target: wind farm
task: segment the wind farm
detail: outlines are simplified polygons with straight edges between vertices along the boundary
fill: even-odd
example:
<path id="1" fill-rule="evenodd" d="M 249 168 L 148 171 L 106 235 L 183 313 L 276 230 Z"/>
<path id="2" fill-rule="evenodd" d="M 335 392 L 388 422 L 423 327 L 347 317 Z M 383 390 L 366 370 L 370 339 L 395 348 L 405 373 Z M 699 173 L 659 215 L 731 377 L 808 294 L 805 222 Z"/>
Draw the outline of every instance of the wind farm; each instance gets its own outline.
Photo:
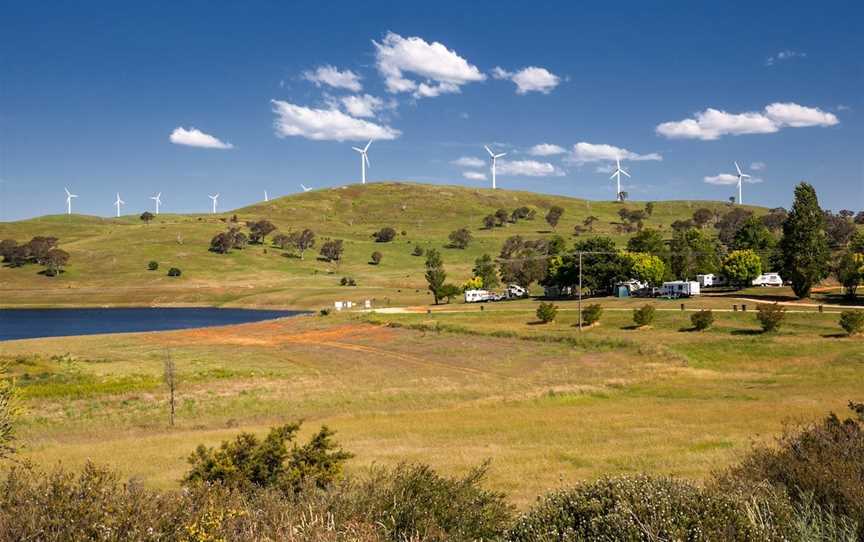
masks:
<path id="1" fill-rule="evenodd" d="M 13 4 L 7 8 L 1 110 L 5 133 L 0 182 L 0 540 L 384 542 L 708 541 L 861 542 L 864 532 L 864 193 L 860 190 L 861 100 L 853 51 L 864 49 L 860 5 L 681 5 L 670 11 L 649 3 L 554 6 L 444 2 L 432 6 L 272 4 L 265 11 L 224 3 L 114 6 Z"/>

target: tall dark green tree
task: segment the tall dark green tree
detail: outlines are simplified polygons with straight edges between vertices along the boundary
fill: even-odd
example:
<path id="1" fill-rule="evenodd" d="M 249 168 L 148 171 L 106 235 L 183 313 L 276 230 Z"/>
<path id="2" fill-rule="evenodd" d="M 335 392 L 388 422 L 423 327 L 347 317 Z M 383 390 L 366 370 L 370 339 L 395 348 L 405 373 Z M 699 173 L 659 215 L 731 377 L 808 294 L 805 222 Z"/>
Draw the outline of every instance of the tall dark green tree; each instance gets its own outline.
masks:
<path id="1" fill-rule="evenodd" d="M 793 206 L 783 226 L 783 236 L 780 243 L 780 248 L 782 255 L 783 277 L 791 281 L 794 294 L 800 298 L 808 297 L 813 286 L 828 276 L 830 269 L 830 253 L 823 212 L 819 205 L 815 189 L 810 184 L 803 182 L 796 187 Z"/>
<path id="2" fill-rule="evenodd" d="M 673 276 L 678 279 L 695 279 L 696 274 L 705 273 L 715 273 L 719 271 L 720 265 L 720 248 L 716 239 L 709 236 L 701 229 L 689 228 L 680 231 L 676 231 L 671 242 L 671 265 Z"/>
<path id="3" fill-rule="evenodd" d="M 482 287 L 488 289 L 495 288 L 500 284 L 495 263 L 489 254 L 484 254 L 475 260 L 473 271 L 473 275 L 482 279 Z"/>
<path id="4" fill-rule="evenodd" d="M 437 305 L 442 297 L 442 291 L 446 278 L 446 273 L 443 265 L 443 261 L 439 252 L 435 249 L 428 249 L 425 265 L 426 270 L 425 277 L 427 281 L 429 291 L 433 294 L 434 303 Z"/>

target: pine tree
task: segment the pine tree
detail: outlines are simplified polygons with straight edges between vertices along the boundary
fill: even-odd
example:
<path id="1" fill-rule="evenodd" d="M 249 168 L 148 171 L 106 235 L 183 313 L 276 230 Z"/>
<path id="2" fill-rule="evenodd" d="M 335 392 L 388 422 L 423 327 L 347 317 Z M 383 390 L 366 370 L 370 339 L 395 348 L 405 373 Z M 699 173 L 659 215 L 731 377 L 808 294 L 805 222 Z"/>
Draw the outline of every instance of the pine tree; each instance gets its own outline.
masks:
<path id="1" fill-rule="evenodd" d="M 782 256 L 784 278 L 790 280 L 795 295 L 800 298 L 809 297 L 812 286 L 828 276 L 830 269 L 830 254 L 827 236 L 824 226 L 824 215 L 819 205 L 815 190 L 810 184 L 803 182 L 795 188 L 795 197 L 792 209 L 783 225 L 783 237 L 780 244 Z"/>

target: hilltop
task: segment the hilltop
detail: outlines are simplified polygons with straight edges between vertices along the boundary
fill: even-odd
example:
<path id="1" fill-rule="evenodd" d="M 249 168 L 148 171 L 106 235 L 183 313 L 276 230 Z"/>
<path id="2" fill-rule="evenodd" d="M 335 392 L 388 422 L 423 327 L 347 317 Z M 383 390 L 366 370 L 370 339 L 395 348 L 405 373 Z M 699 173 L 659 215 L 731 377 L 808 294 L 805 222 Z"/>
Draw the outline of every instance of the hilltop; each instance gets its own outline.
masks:
<path id="1" fill-rule="evenodd" d="M 56 215 L 0 224 L 0 239 L 12 238 L 22 242 L 38 234 L 60 237 L 60 247 L 71 254 L 71 263 L 61 277 L 50 278 L 39 275 L 36 267 L 0 268 L 0 288 L 5 306 L 122 305 L 198 305 L 284 307 L 322 307 L 338 299 L 375 299 L 378 305 L 428 302 L 423 275 L 423 258 L 410 255 L 415 245 L 441 249 L 450 279 L 458 283 L 468 278 L 474 259 L 486 252 L 495 256 L 508 236 L 543 237 L 554 235 L 542 217 L 551 206 L 558 205 L 566 210 L 555 232 L 571 242 L 573 229 L 591 215 L 598 218 L 592 234 L 610 235 L 623 245 L 627 237 L 617 232 L 619 208 L 644 209 L 645 202 L 602 202 L 528 192 L 395 182 L 387 182 L 313 190 L 217 214 L 161 214 L 147 225 L 136 216 L 105 218 L 77 215 Z M 252 245 L 224 256 L 207 251 L 211 237 L 228 227 L 234 214 L 240 223 L 267 218 L 282 232 L 308 228 L 317 234 L 317 246 L 301 260 L 270 246 Z M 658 201 L 645 226 L 667 231 L 674 220 L 689 219 L 696 208 L 727 209 L 726 203 L 706 201 Z M 523 205 L 536 210 L 536 218 L 488 230 L 481 229 L 483 217 L 502 207 L 510 211 Z M 345 240 L 345 259 L 339 266 L 316 260 L 317 248 L 327 237 Z M 463 226 L 471 230 L 475 240 L 464 250 L 446 248 L 448 233 Z M 389 225 L 397 231 L 396 239 L 389 243 L 374 243 L 372 232 Z M 380 266 L 369 265 L 369 256 L 375 249 L 384 255 Z M 170 266 L 182 269 L 183 277 L 171 279 L 164 274 Z M 344 275 L 356 279 L 357 287 L 341 287 L 338 282 Z M 147 271 L 147 263 L 153 259 L 161 264 L 158 271 Z M 763 208 L 747 207 L 759 213 Z"/>

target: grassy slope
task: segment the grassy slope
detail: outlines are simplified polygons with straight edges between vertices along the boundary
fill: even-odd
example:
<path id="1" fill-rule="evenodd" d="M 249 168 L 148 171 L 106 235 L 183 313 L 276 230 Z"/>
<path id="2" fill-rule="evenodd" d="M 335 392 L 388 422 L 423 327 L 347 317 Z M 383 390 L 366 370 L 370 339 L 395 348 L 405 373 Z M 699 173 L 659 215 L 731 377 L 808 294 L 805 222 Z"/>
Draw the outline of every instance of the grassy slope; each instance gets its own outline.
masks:
<path id="1" fill-rule="evenodd" d="M 427 302 L 421 258 L 410 256 L 414 244 L 442 249 L 451 280 L 461 282 L 469 277 L 474 258 L 485 252 L 495 255 L 506 237 L 515 234 L 533 237 L 551 235 L 543 218 L 550 205 L 560 205 L 566 210 L 557 231 L 566 237 L 590 214 L 600 218 L 594 232 L 611 235 L 623 243 L 625 239 L 614 233 L 620 204 L 512 191 L 404 183 L 380 183 L 319 190 L 286 197 L 218 215 L 161 215 L 149 226 L 130 216 L 113 219 L 60 215 L 0 224 L 0 237 L 25 241 L 35 235 L 53 235 L 61 238 L 61 247 L 72 254 L 72 262 L 64 276 L 54 279 L 39 276 L 34 265 L 18 269 L 0 268 L 0 306 L 199 304 L 248 306 L 321 307 L 341 298 L 374 298 L 378 305 Z M 266 217 L 284 231 L 309 227 L 317 233 L 319 245 L 326 236 L 346 240 L 345 258 L 339 268 L 316 260 L 317 248 L 304 260 L 284 257 L 278 249 L 255 246 L 225 256 L 207 252 L 210 238 L 227 226 L 222 221 L 236 212 L 241 222 Z M 646 226 L 668 230 L 673 220 L 689 218 L 698 207 L 726 208 L 722 202 L 671 201 L 658 203 Z M 484 216 L 501 207 L 510 210 L 523 204 L 538 209 L 537 219 L 487 231 L 479 229 Z M 445 249 L 448 234 L 459 227 L 471 228 L 476 239 L 467 250 Z M 407 234 L 388 244 L 375 244 L 371 232 L 388 225 Z M 347 291 L 337 285 L 340 276 L 354 276 L 359 286 Z M 368 265 L 370 253 L 377 249 L 385 255 L 379 267 Z M 171 279 L 164 274 L 171 265 L 183 269 L 183 278 Z M 161 267 L 156 273 L 145 270 L 149 260 L 159 260 Z M 627 203 L 626 207 L 641 208 L 643 203 Z"/>

